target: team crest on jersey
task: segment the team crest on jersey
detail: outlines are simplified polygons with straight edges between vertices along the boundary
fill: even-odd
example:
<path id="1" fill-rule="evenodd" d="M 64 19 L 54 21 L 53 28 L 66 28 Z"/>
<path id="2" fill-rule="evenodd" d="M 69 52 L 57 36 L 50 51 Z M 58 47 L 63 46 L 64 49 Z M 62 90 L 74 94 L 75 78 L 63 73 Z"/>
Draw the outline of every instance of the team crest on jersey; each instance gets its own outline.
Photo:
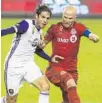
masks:
<path id="1" fill-rule="evenodd" d="M 75 35 L 77 32 L 74 28 L 70 30 L 72 31 L 70 33 L 73 35 Z"/>
<path id="2" fill-rule="evenodd" d="M 73 43 L 75 43 L 77 40 L 77 36 L 76 35 L 77 31 L 73 28 L 73 30 L 72 28 L 70 33 L 72 34 L 70 38 L 70 42 Z"/>

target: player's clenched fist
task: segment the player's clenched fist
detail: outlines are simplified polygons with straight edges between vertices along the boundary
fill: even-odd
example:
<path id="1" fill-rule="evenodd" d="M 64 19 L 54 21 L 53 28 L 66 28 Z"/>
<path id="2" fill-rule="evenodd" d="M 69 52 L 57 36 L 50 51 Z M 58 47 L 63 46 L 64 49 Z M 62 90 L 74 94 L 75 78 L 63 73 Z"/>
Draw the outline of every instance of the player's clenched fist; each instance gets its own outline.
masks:
<path id="1" fill-rule="evenodd" d="M 41 48 L 45 47 L 45 44 L 43 40 L 39 40 L 38 43 L 39 48 Z"/>
<path id="2" fill-rule="evenodd" d="M 96 35 L 92 33 L 89 34 L 89 39 L 93 41 L 95 43 L 97 43 L 99 41 L 99 37 Z"/>

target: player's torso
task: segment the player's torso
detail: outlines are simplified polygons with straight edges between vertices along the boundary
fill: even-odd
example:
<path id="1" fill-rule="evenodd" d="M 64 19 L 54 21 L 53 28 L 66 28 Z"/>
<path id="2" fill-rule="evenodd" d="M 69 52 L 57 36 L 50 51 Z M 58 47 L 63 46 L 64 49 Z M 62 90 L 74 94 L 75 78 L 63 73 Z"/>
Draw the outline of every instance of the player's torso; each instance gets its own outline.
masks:
<path id="1" fill-rule="evenodd" d="M 13 40 L 12 43 L 11 49 L 8 55 L 7 59 L 10 58 L 11 63 L 13 66 L 12 62 L 13 60 L 16 64 L 20 63 L 18 64 L 23 64 L 24 62 L 24 64 L 29 61 L 32 60 L 33 60 L 34 57 L 33 56 L 34 53 L 37 46 L 38 45 L 36 45 L 39 40 L 40 40 L 41 32 L 40 30 L 39 32 L 35 26 L 34 24 L 33 26 L 32 20 L 27 20 L 27 21 L 29 25 L 28 30 L 23 34 L 17 36 L 17 34 L 15 35 Z"/>
<path id="2" fill-rule="evenodd" d="M 54 39 L 52 40 L 52 44 L 53 54 L 51 55 L 59 55 L 64 57 L 64 60 L 62 60 L 58 63 L 57 64 L 55 63 L 51 63 L 51 66 L 60 66 L 65 67 L 63 68 L 70 71 L 75 71 L 77 67 L 77 56 L 79 48 L 80 41 L 80 37 L 81 37 L 79 32 L 76 27 L 77 26 L 74 26 L 68 29 L 62 27 L 61 25 L 57 24 L 54 29 Z"/>
<path id="3" fill-rule="evenodd" d="M 53 48 L 53 53 L 59 55 L 66 57 L 72 57 L 72 56 L 76 57 L 78 52 L 79 47 L 80 37 L 78 34 L 78 33 L 77 29 L 73 26 L 73 27 L 68 29 L 64 28 L 62 27 L 64 26 L 58 25 L 57 24 L 55 31 L 54 38 L 52 42 Z"/>

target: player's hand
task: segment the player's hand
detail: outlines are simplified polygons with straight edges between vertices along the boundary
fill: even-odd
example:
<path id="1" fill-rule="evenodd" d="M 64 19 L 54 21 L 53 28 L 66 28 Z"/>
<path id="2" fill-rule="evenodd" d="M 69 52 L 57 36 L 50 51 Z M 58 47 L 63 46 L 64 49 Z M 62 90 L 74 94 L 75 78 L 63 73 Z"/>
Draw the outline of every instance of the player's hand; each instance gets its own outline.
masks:
<path id="1" fill-rule="evenodd" d="M 63 61 L 64 57 L 57 55 L 54 56 L 54 58 L 53 56 L 51 61 L 54 63 L 59 63 L 62 59 Z"/>
<path id="2" fill-rule="evenodd" d="M 93 41 L 95 43 L 99 42 L 99 37 L 96 35 L 92 33 L 89 34 L 89 39 Z"/>
<path id="3" fill-rule="evenodd" d="M 43 40 L 39 40 L 38 43 L 38 47 L 42 49 L 45 47 L 45 44 Z"/>

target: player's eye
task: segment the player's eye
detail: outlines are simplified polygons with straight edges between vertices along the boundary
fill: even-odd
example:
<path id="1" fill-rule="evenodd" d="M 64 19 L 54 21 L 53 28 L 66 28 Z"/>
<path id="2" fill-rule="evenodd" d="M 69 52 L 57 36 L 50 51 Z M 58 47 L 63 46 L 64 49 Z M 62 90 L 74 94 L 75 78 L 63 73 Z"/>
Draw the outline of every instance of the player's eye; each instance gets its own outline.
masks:
<path id="1" fill-rule="evenodd" d="M 71 20 L 74 18 L 69 18 Z"/>
<path id="2" fill-rule="evenodd" d="M 42 18 L 45 18 L 45 16 L 42 16 Z"/>
<path id="3" fill-rule="evenodd" d="M 51 18 L 48 17 L 45 19 L 49 20 Z"/>
<path id="4" fill-rule="evenodd" d="M 67 19 L 66 15 L 65 17 L 64 15 L 64 19 Z"/>

